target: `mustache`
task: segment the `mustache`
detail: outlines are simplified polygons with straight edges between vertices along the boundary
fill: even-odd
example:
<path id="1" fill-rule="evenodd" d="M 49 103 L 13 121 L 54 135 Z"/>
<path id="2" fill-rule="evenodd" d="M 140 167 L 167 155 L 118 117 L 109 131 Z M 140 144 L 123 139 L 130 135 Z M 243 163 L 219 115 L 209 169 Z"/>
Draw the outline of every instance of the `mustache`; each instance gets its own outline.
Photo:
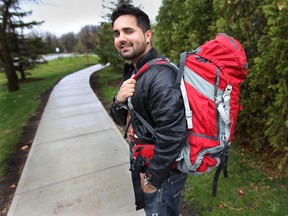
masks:
<path id="1" fill-rule="evenodd" d="M 128 42 L 121 42 L 120 45 L 121 47 L 126 46 L 132 46 L 132 44 Z"/>

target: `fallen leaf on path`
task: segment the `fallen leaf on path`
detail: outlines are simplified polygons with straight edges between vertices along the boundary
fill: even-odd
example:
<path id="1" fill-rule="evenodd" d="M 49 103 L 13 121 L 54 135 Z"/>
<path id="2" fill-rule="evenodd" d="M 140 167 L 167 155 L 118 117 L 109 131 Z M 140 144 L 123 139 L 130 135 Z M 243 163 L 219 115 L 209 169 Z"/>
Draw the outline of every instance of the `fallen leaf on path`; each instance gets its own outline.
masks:
<path id="1" fill-rule="evenodd" d="M 23 151 L 27 150 L 29 148 L 28 145 L 24 145 L 26 146 L 22 146 L 21 149 Z"/>

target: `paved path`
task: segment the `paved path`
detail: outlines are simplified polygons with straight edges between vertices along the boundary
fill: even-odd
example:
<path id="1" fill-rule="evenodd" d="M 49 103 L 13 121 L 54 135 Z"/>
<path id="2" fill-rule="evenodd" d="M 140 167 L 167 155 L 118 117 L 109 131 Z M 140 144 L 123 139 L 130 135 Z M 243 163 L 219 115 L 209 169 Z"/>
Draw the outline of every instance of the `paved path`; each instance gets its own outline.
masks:
<path id="1" fill-rule="evenodd" d="M 101 68 L 99 64 L 66 76 L 54 88 L 45 109 L 15 194 L 9 211 L 8 216 L 49 216 L 53 215 L 70 216 L 105 216 L 144 215 L 143 210 L 135 212 L 133 191 L 129 171 L 128 146 L 122 136 L 89 86 L 90 75 Z"/>

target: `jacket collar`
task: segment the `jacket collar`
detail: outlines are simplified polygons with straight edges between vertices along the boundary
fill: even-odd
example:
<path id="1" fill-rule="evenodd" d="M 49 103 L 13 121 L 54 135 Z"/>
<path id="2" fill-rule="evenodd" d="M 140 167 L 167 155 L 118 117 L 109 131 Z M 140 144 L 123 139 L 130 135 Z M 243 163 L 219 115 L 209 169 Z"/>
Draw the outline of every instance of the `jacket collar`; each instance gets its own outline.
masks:
<path id="1" fill-rule="evenodd" d="M 159 54 L 155 48 L 151 48 L 138 62 L 136 66 L 136 68 L 137 70 L 141 68 L 145 64 L 150 61 L 157 58 L 162 58 L 162 55 Z M 125 77 L 130 76 L 134 72 L 136 72 L 134 65 L 132 63 L 130 64 L 126 63 L 124 67 L 124 75 Z"/>
<path id="2" fill-rule="evenodd" d="M 156 58 L 161 58 L 162 56 L 157 52 L 155 48 L 151 48 L 138 62 L 136 66 L 137 71 L 138 70 L 148 62 Z"/>

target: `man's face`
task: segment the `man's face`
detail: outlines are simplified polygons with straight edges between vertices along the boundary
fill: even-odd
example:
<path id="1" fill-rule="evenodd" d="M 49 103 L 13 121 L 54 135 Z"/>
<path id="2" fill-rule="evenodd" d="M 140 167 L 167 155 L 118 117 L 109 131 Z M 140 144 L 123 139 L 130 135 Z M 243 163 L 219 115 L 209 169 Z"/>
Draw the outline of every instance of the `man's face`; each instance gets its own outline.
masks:
<path id="1" fill-rule="evenodd" d="M 152 34 L 150 30 L 144 33 L 137 25 L 137 21 L 135 17 L 130 15 L 124 15 L 117 18 L 114 23 L 113 27 L 114 43 L 115 47 L 123 58 L 126 60 L 131 60 L 132 63 L 136 64 L 140 58 L 148 52 L 151 47 L 150 43 Z"/>

